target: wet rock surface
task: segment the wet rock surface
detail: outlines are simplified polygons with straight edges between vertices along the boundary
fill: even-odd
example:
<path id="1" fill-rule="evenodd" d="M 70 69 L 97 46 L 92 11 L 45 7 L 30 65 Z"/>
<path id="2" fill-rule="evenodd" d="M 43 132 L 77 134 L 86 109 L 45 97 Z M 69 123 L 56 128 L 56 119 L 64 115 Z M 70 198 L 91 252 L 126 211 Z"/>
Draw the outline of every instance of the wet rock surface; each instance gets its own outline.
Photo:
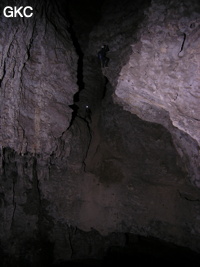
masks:
<path id="1" fill-rule="evenodd" d="M 198 65 L 198 51 L 199 11 L 197 1 L 193 1 L 189 8 L 185 0 L 178 5 L 173 1 L 105 1 L 100 2 L 86 1 L 85 5 L 70 0 L 67 6 L 63 1 L 33 1 L 34 17 L 29 20 L 20 19 L 10 20 L 1 17 L 0 26 L 2 28 L 0 77 L 1 81 L 0 180 L 0 244 L 1 266 L 42 266 L 102 266 L 106 264 L 123 264 L 129 260 L 158 264 L 187 263 L 194 267 L 199 260 L 200 244 L 199 215 L 200 205 L 199 180 Z M 96 55 L 102 44 L 108 44 L 110 49 L 108 56 L 110 60 L 107 68 L 101 69 Z M 87 104 L 91 110 L 90 114 L 86 109 Z M 1 7 L 5 6 L 2 0 Z"/>

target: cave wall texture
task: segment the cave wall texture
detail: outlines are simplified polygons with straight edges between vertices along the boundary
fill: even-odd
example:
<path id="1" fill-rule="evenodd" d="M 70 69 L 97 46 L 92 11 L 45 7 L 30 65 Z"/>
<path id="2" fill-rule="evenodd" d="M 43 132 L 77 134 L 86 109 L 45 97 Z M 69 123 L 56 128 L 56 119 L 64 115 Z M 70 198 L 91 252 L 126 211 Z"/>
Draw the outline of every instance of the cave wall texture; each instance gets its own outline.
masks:
<path id="1" fill-rule="evenodd" d="M 137 235 L 154 237 L 181 246 L 185 246 L 200 253 L 200 181 L 199 148 L 200 136 L 199 65 L 200 5 L 197 0 L 187 1 L 164 0 L 122 1 L 111 0 L 93 1 L 23 1 L 10 1 L 8 5 L 31 5 L 34 10 L 34 16 L 30 18 L 5 18 L 1 13 L 0 22 L 1 31 L 0 40 L 1 63 L 0 68 L 0 234 L 0 252 L 2 266 L 15 266 L 22 261 L 33 266 L 47 266 L 53 262 L 90 258 L 101 259 L 111 246 L 125 246 L 127 233 Z M 108 44 L 110 49 L 108 56 L 110 60 L 107 68 L 101 69 L 96 55 L 102 44 Z M 91 121 L 85 116 L 85 105 L 91 108 Z M 0 11 L 7 5 L 7 1 L 0 1 Z"/>

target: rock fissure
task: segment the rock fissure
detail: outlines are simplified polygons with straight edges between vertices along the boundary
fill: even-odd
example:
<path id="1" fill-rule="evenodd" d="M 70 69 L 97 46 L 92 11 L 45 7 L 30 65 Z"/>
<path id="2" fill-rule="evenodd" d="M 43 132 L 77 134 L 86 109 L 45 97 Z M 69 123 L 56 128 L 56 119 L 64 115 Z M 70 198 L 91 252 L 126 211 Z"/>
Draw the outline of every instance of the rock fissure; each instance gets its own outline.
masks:
<path id="1" fill-rule="evenodd" d="M 73 110 L 72 117 L 70 124 L 68 128 L 69 129 L 73 123 L 73 122 L 76 117 L 78 113 L 78 107 L 75 103 L 79 101 L 79 95 L 80 93 L 84 88 L 85 87 L 83 79 L 83 60 L 84 54 L 79 43 L 79 41 L 76 35 L 76 33 L 74 29 L 73 28 L 73 21 L 70 15 L 68 10 L 67 13 L 70 25 L 69 24 L 68 30 L 70 34 L 73 44 L 73 45 L 78 56 L 77 67 L 77 79 L 78 91 L 73 97 L 73 102 L 75 102 L 71 105 L 69 107 Z"/>
<path id="2" fill-rule="evenodd" d="M 27 45 L 27 57 L 26 61 L 28 61 L 29 60 L 31 56 L 30 51 L 31 53 L 31 48 L 33 44 L 34 40 L 35 29 L 36 27 L 36 21 L 33 26 L 33 27 L 30 39 L 28 44 Z M 24 65 L 25 67 L 25 62 Z"/>
<path id="3" fill-rule="evenodd" d="M 89 131 L 90 138 L 89 139 L 89 143 L 86 149 L 85 157 L 84 157 L 83 161 L 84 167 L 84 171 L 86 171 L 87 165 L 86 161 L 88 156 L 90 152 L 91 144 L 93 136 L 91 130 L 89 123 L 89 122 L 86 121 L 87 126 Z"/>
<path id="4" fill-rule="evenodd" d="M 11 227 L 10 228 L 12 231 L 14 224 L 15 218 L 15 214 L 17 206 L 17 204 L 15 198 L 15 184 L 16 182 L 14 177 L 13 179 L 13 183 L 12 188 L 13 186 L 13 193 L 12 191 L 13 197 L 12 202 L 13 206 L 13 210 L 11 222 Z"/>
<path id="5" fill-rule="evenodd" d="M 186 39 L 186 35 L 187 34 L 183 33 L 183 40 L 180 51 L 179 50 L 179 55 L 183 50 Z"/>
<path id="6" fill-rule="evenodd" d="M 38 195 L 39 203 L 39 208 L 41 208 L 42 202 L 41 195 L 40 186 L 40 182 L 38 178 L 37 169 L 37 161 L 35 158 L 33 165 L 33 177 L 36 181 L 36 186 Z"/>
<path id="7" fill-rule="evenodd" d="M 0 80 L 0 87 L 6 74 L 6 63 L 4 59 L 3 67 L 3 71 L 2 76 Z"/>
<path id="8" fill-rule="evenodd" d="M 73 246 L 73 238 L 76 233 L 77 229 L 76 227 L 72 228 L 74 227 L 69 227 L 68 230 L 68 239 L 70 246 L 71 251 L 71 255 L 70 257 L 72 260 L 75 252 Z"/>

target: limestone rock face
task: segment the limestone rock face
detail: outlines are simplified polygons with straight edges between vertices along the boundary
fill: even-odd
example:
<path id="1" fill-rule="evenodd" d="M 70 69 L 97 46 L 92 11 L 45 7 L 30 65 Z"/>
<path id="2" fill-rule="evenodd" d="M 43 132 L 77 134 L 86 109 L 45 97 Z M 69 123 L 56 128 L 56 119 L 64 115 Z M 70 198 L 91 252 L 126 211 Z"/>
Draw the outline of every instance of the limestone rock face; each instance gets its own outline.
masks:
<path id="1" fill-rule="evenodd" d="M 100 47 L 102 43 L 108 44 L 110 48 L 108 55 L 110 59 L 109 68 L 104 70 L 103 73 L 115 88 L 114 97 L 115 102 L 122 105 L 127 110 L 145 120 L 161 124 L 171 132 L 174 144 L 181 157 L 188 172 L 190 181 L 195 185 L 199 187 L 199 131 L 199 89 L 198 85 L 199 69 L 198 65 L 199 59 L 199 49 L 198 45 L 199 37 L 199 2 L 194 0 L 191 5 L 187 0 L 180 3 L 173 1 L 168 2 L 156 0 L 154 1 L 141 1 L 139 5 L 137 1 L 133 3 L 129 2 L 114 5 L 112 1 L 107 1 L 102 9 L 104 11 L 104 15 L 98 25 L 90 34 L 90 41 L 88 52 L 91 56 L 91 60 L 86 65 L 91 65 L 92 57 Z M 93 89 L 95 92 L 97 95 L 98 90 Z M 113 12 L 109 12 L 112 8 Z"/>
<path id="2" fill-rule="evenodd" d="M 70 141 L 73 135 L 67 132 L 72 116 L 72 109 L 68 106 L 73 104 L 73 95 L 78 91 L 77 80 L 77 62 L 78 58 L 68 29 L 70 24 L 59 12 L 60 8 L 55 1 L 31 1 L 34 15 L 30 18 L 5 18 L 2 13 L 4 7 L 8 5 L 7 1 L 1 1 L 0 8 L 1 12 L 0 23 L 1 34 L 0 43 L 1 58 L 0 73 L 0 83 L 1 87 L 0 96 L 0 161 L 1 168 L 0 175 L 0 238 L 2 253 L 8 254 L 8 261 L 2 257 L 0 265 L 5 266 L 15 266 L 17 259 L 26 261 L 36 265 L 41 264 L 41 253 L 47 246 L 51 255 L 52 247 L 49 242 L 50 238 L 47 233 L 52 227 L 53 221 L 47 214 L 48 201 L 43 199 L 48 190 L 46 180 L 50 175 L 50 166 L 56 165 L 58 169 L 62 164 L 66 168 L 66 159 L 70 153 Z M 28 1 L 20 1 L 20 6 L 26 6 Z M 74 144 L 81 143 L 74 138 Z M 60 164 L 61 159 L 65 159 L 65 163 Z M 16 0 L 9 5 L 16 5 Z M 43 256 L 48 258 L 51 262 L 51 257 Z"/>
<path id="3" fill-rule="evenodd" d="M 152 1 L 152 5 L 145 12 L 146 16 L 137 35 L 138 39 L 131 44 L 132 51 L 127 62 L 120 71 L 115 92 L 117 102 L 121 103 L 128 110 L 146 120 L 159 123 L 165 126 L 172 133 L 173 139 L 179 153 L 183 159 L 190 175 L 190 179 L 195 185 L 200 186 L 200 176 L 199 169 L 200 157 L 199 153 L 200 131 L 200 114 L 199 81 L 199 36 L 200 32 L 199 27 L 199 5 L 198 1 L 176 3 L 172 1 L 166 4 L 164 1 Z"/>
<path id="4" fill-rule="evenodd" d="M 33 1 L 33 9 L 34 15 L 30 18 L 23 19 L 18 17 L 9 19 L 1 15 L 1 68 L 0 72 L 1 88 L 1 129 L 0 138 L 1 146 L 13 148 L 18 153 L 25 153 L 29 152 L 37 154 L 41 153 L 49 155 L 56 150 L 57 145 L 56 141 L 69 126 L 72 111 L 68 106 L 73 103 L 73 96 L 78 89 L 76 83 L 77 56 L 74 49 L 70 35 L 67 30 L 68 26 L 67 22 L 61 17 L 58 20 L 58 8 L 54 5 L 50 5 L 44 1 Z M 1 5 L 1 12 L 6 5 L 2 0 Z M 26 0 L 22 4 L 27 5 Z M 44 14 L 48 12 L 48 18 Z"/>

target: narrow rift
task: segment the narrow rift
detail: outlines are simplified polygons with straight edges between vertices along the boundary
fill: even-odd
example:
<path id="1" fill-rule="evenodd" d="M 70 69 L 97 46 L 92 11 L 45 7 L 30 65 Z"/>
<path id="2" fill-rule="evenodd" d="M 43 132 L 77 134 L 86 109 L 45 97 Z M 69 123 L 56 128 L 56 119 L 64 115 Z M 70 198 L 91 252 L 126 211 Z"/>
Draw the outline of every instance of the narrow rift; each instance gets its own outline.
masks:
<path id="1" fill-rule="evenodd" d="M 79 89 L 77 93 L 76 94 L 75 93 L 73 98 L 74 104 L 68 106 L 73 109 L 72 118 L 70 124 L 68 128 L 69 129 L 73 123 L 73 122 L 77 115 L 78 111 L 78 107 L 76 103 L 79 102 L 79 95 L 81 91 L 82 90 L 84 89 L 83 72 L 83 59 L 84 55 L 82 51 L 77 37 L 75 32 L 73 28 L 73 20 L 69 14 L 69 11 L 66 12 L 66 16 L 69 20 L 70 25 L 68 29 L 76 52 L 78 56 L 77 69 L 77 84 Z M 70 8 L 68 6 L 67 10 Z"/>

